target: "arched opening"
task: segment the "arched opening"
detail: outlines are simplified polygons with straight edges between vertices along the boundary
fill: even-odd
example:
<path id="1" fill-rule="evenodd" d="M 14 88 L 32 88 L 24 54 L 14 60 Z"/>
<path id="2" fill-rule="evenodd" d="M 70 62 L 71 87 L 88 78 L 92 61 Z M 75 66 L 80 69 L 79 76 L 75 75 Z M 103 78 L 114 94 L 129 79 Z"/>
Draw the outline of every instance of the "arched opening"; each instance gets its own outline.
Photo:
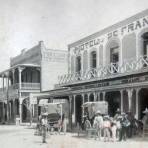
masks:
<path id="1" fill-rule="evenodd" d="M 114 46 L 110 48 L 110 54 L 111 52 L 110 57 L 110 63 L 118 63 L 119 61 L 119 45 L 117 44 L 118 45 L 114 45 Z"/>
<path id="2" fill-rule="evenodd" d="M 88 102 L 88 95 L 86 93 L 84 96 L 84 103 L 87 102 Z"/>
<path id="3" fill-rule="evenodd" d="M 97 56 L 96 51 L 92 51 L 91 54 L 90 58 L 91 56 L 91 63 L 90 61 L 91 67 L 92 68 L 96 68 L 97 66 Z"/>
<path id="4" fill-rule="evenodd" d="M 106 100 L 108 103 L 108 111 L 109 115 L 113 117 L 115 114 L 118 108 L 120 108 L 120 101 L 121 103 L 120 99 L 121 101 L 120 96 L 121 98 L 120 93 L 119 91 L 114 91 L 116 92 L 107 92 L 106 95 Z"/>
<path id="5" fill-rule="evenodd" d="M 80 95 L 76 96 L 75 102 L 76 100 L 75 105 L 76 109 L 75 107 L 76 114 L 75 115 L 76 119 L 76 123 L 77 123 L 81 124 L 82 118 L 82 106 L 81 108 L 82 104 L 82 97 L 83 96 Z"/>
<path id="6" fill-rule="evenodd" d="M 116 73 L 118 68 L 120 57 L 120 46 L 119 39 L 114 39 L 110 40 L 107 44 L 106 49 L 106 58 L 107 64 L 112 64 L 113 68 L 112 67 L 113 73 Z"/>
<path id="7" fill-rule="evenodd" d="M 77 56 L 79 57 L 76 57 L 76 72 L 80 72 L 81 70 L 81 56 Z"/>
<path id="8" fill-rule="evenodd" d="M 141 120 L 144 115 L 143 112 L 145 109 L 146 108 L 148 108 L 148 88 L 144 88 L 140 90 L 139 93 L 139 111 L 140 115 L 139 113 L 139 117 Z"/>
<path id="9" fill-rule="evenodd" d="M 94 94 L 92 92 L 89 97 L 89 101 L 92 102 L 94 101 Z"/>
<path id="10" fill-rule="evenodd" d="M 143 43 L 143 54 L 147 56 L 148 54 L 148 32 L 146 32 L 142 35 Z"/>

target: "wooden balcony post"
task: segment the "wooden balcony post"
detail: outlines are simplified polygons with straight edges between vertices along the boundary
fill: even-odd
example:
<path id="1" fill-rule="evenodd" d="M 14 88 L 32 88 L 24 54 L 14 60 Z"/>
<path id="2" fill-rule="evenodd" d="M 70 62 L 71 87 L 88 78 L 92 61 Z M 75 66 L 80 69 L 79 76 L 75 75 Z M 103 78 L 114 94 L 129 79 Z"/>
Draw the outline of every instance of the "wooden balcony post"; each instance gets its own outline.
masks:
<path id="1" fill-rule="evenodd" d="M 135 91 L 136 89 L 136 119 L 139 119 L 139 94 L 140 88 L 136 88 Z"/>
<path id="2" fill-rule="evenodd" d="M 123 90 L 120 90 L 120 97 L 121 95 L 120 104 L 120 109 L 122 113 L 123 111 Z"/>
<path id="3" fill-rule="evenodd" d="M 19 111 L 20 119 L 20 123 L 22 123 L 22 103 L 23 101 L 21 97 L 21 93 L 22 83 L 22 79 L 21 74 L 24 69 L 23 67 L 19 67 L 18 69 L 19 73 Z"/>
<path id="4" fill-rule="evenodd" d="M 69 99 L 69 116 L 70 122 L 69 120 L 70 126 L 70 130 L 72 130 L 72 96 L 70 94 Z"/>
<path id="5" fill-rule="evenodd" d="M 14 77 L 15 69 L 12 69 L 12 75 L 13 81 L 12 79 L 13 86 L 15 82 L 15 75 Z"/>

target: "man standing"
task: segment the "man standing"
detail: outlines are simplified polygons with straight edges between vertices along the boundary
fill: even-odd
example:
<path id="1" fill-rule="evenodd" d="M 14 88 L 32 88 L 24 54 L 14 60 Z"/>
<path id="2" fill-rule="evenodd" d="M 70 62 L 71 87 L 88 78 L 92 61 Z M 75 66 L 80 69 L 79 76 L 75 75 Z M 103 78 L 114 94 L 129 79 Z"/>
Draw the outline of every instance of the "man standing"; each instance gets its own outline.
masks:
<path id="1" fill-rule="evenodd" d="M 130 127 L 130 123 L 128 119 L 127 118 L 127 114 L 123 112 L 121 115 L 122 117 L 120 121 L 121 123 L 121 130 L 120 137 L 119 141 L 124 140 L 126 140 L 127 136 L 127 129 L 129 125 Z"/>
<path id="2" fill-rule="evenodd" d="M 103 118 L 100 111 L 97 111 L 95 115 L 94 124 L 93 122 L 93 127 L 96 128 L 97 132 L 96 134 L 98 135 L 100 141 L 101 137 L 101 133 L 103 125 Z"/>
<path id="3" fill-rule="evenodd" d="M 45 143 L 46 143 L 46 135 L 48 122 L 47 121 L 47 113 L 43 113 L 45 114 L 42 114 L 42 118 L 41 122 L 42 126 L 42 142 Z"/>
<path id="4" fill-rule="evenodd" d="M 142 120 L 143 126 L 145 126 L 143 127 L 148 126 L 148 109 L 147 108 L 142 112 L 145 114 Z"/>

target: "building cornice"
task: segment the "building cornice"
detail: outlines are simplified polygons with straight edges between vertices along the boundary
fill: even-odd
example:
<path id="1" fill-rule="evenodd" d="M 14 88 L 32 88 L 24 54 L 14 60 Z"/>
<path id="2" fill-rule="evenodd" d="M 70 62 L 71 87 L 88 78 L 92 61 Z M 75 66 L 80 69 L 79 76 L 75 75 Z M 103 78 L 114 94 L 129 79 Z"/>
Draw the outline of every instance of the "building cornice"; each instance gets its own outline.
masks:
<path id="1" fill-rule="evenodd" d="M 80 44 L 82 44 L 87 41 L 93 39 L 102 35 L 106 33 L 108 33 L 116 29 L 128 24 L 128 23 L 132 23 L 132 22 L 145 16 L 146 16 L 147 13 L 148 15 L 148 9 L 145 10 L 141 12 L 126 19 L 124 19 L 124 20 L 110 26 L 101 30 L 86 37 L 79 40 L 68 45 L 68 49 L 70 49 L 72 47 L 76 46 Z"/>

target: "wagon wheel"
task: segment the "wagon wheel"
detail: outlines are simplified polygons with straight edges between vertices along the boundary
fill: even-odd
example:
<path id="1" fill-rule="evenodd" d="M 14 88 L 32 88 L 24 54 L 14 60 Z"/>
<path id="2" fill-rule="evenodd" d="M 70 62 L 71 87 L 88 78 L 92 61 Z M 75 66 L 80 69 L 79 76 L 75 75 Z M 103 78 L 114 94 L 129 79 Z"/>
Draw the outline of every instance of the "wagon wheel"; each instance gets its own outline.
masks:
<path id="1" fill-rule="evenodd" d="M 90 128 L 91 128 L 91 124 L 89 120 L 86 120 L 84 124 L 84 129 L 85 131 Z"/>

